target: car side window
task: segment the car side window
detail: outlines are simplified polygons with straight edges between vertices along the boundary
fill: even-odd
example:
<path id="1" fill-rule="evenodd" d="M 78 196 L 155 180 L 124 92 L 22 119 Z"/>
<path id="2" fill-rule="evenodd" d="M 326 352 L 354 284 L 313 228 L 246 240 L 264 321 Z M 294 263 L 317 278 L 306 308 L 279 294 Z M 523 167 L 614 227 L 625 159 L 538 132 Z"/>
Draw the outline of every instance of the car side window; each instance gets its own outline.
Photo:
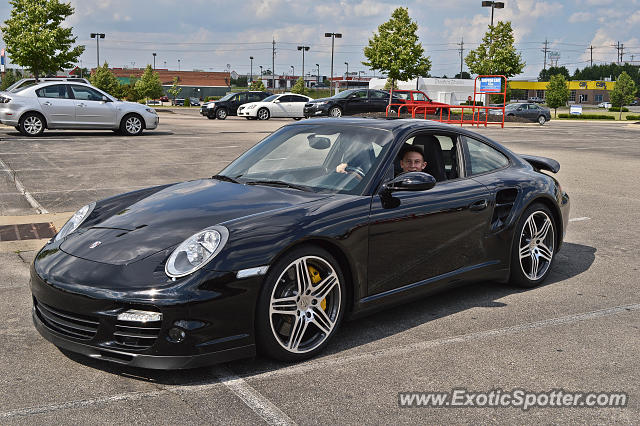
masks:
<path id="1" fill-rule="evenodd" d="M 475 175 L 488 172 L 499 169 L 508 165 L 509 161 L 507 157 L 499 151 L 480 141 L 467 137 L 462 137 L 466 143 L 469 156 L 469 165 L 468 175 Z"/>
<path id="2" fill-rule="evenodd" d="M 293 96 L 287 95 L 280 97 L 279 100 L 281 102 L 293 102 Z"/>
<path id="3" fill-rule="evenodd" d="M 373 99 L 383 99 L 386 97 L 388 97 L 388 93 L 383 91 L 377 90 L 372 90 L 368 93 L 370 93 L 370 97 Z M 398 95 L 401 96 L 402 96 L 402 94 Z M 394 95 L 395 97 L 395 92 Z"/>
<path id="4" fill-rule="evenodd" d="M 235 99 L 238 102 L 242 104 L 247 102 L 247 94 L 245 93 L 241 93 L 243 94 L 238 94 Z"/>
<path id="5" fill-rule="evenodd" d="M 290 96 L 288 96 L 292 99 L 288 101 L 291 102 L 304 102 L 304 103 L 308 102 L 307 98 L 301 97 L 303 96 L 292 95 Z"/>
<path id="6" fill-rule="evenodd" d="M 259 93 L 249 93 L 248 96 L 248 102 L 258 102 L 262 100 L 263 99 L 260 95 Z"/>
<path id="7" fill-rule="evenodd" d="M 360 91 L 355 91 L 351 96 L 351 98 L 362 99 L 366 99 L 367 97 L 367 91 L 365 90 L 358 90 Z"/>
<path id="8" fill-rule="evenodd" d="M 79 100 L 98 101 L 102 101 L 102 97 L 103 95 L 95 90 L 88 87 L 81 86 L 71 85 L 72 91 L 75 99 Z"/>
<path id="9" fill-rule="evenodd" d="M 421 93 L 414 93 L 413 96 L 414 100 L 417 101 L 426 101 L 426 97 Z"/>
<path id="10" fill-rule="evenodd" d="M 44 87 L 37 90 L 36 89 L 36 93 L 38 97 L 47 98 L 52 98 L 69 99 L 69 97 L 66 85 L 62 84 L 54 85 Z"/>

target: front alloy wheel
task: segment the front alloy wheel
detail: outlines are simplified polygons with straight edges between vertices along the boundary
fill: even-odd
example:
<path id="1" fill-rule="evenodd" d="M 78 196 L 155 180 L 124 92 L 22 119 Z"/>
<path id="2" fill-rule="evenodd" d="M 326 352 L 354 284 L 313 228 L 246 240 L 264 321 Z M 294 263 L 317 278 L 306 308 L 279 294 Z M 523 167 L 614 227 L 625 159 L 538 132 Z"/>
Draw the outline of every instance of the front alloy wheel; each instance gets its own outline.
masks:
<path id="1" fill-rule="evenodd" d="M 546 121 L 546 117 L 542 115 L 540 115 L 537 120 L 540 125 L 544 125 Z"/>
<path id="2" fill-rule="evenodd" d="M 329 253 L 317 247 L 308 247 L 294 251 L 275 264 L 268 276 L 261 295 L 258 313 L 258 338 L 260 342 L 260 349 L 272 357 L 285 361 L 297 361 L 313 356 L 322 350 L 337 329 L 344 311 L 344 281 L 337 263 Z"/>
<path id="3" fill-rule="evenodd" d="M 545 206 L 537 205 L 528 208 L 518 226 L 517 244 L 514 248 L 512 263 L 512 283 L 524 287 L 534 287 L 543 281 L 549 273 L 553 261 L 555 250 L 555 225 L 551 214 Z"/>
<path id="4" fill-rule="evenodd" d="M 329 111 L 329 115 L 332 117 L 341 117 L 342 115 L 342 111 L 340 107 L 334 106 L 336 107 L 332 107 Z"/>
<path id="5" fill-rule="evenodd" d="M 137 136 L 142 134 L 144 128 L 142 118 L 136 114 L 129 114 L 123 118 L 120 128 L 121 133 L 127 136 Z"/>
<path id="6" fill-rule="evenodd" d="M 270 113 L 268 109 L 266 108 L 261 108 L 257 113 L 257 118 L 260 120 L 268 120 L 270 117 Z"/>

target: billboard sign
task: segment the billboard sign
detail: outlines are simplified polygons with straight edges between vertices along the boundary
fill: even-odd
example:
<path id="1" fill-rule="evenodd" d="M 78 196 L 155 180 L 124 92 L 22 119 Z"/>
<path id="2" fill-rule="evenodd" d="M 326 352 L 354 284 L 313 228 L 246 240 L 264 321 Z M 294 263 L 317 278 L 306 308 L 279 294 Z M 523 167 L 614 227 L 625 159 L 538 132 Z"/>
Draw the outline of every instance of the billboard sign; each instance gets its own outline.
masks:
<path id="1" fill-rule="evenodd" d="M 502 92 L 501 87 L 502 77 L 481 77 L 480 80 L 480 92 Z"/>

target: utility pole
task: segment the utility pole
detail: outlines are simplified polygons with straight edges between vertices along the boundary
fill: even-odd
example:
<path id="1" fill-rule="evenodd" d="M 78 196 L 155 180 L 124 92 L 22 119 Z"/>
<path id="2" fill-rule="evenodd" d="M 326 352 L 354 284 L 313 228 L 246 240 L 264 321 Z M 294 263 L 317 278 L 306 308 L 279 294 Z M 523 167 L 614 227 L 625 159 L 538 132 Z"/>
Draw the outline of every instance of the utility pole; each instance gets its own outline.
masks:
<path id="1" fill-rule="evenodd" d="M 612 45 L 612 47 L 616 48 L 617 52 L 617 60 L 616 62 L 620 63 L 620 42 L 618 41 L 616 45 Z"/>
<path id="2" fill-rule="evenodd" d="M 250 70 L 250 83 L 254 82 L 253 81 L 252 66 L 254 57 L 252 56 L 250 56 L 250 63 L 251 61 Z"/>
<path id="3" fill-rule="evenodd" d="M 272 89 L 275 90 L 275 65 L 276 45 L 275 38 L 273 38 L 272 45 Z"/>
<path id="4" fill-rule="evenodd" d="M 99 40 L 100 38 L 104 39 L 105 38 L 105 34 L 103 33 L 92 33 L 90 34 L 91 38 L 96 38 L 97 48 L 97 65 L 96 70 L 99 66 L 100 68 L 99 51 Z"/>
<path id="5" fill-rule="evenodd" d="M 540 50 L 543 52 L 544 52 L 544 64 L 543 69 L 546 70 L 546 65 L 547 53 L 549 49 L 548 48 L 548 42 L 546 38 L 544 44 L 544 49 Z"/>
<path id="6" fill-rule="evenodd" d="M 158 55 L 154 52 L 153 54 L 152 52 L 153 58 L 153 69 L 155 72 L 156 66 L 156 55 Z"/>
<path id="7" fill-rule="evenodd" d="M 460 77 L 462 80 L 463 65 L 463 61 L 464 41 L 462 36 L 461 41 L 461 43 L 458 43 L 456 44 L 460 46 L 459 52 L 460 50 Z"/>
<path id="8" fill-rule="evenodd" d="M 623 63 L 624 48 L 624 44 L 621 44 L 620 47 L 620 65 L 624 64 Z"/>
<path id="9" fill-rule="evenodd" d="M 319 64 L 315 64 L 317 68 L 317 75 L 316 84 L 319 84 L 320 82 L 320 68 Z"/>
<path id="10" fill-rule="evenodd" d="M 333 76 L 334 54 L 334 39 L 337 38 L 342 38 L 342 34 L 340 33 L 325 33 L 324 36 L 327 37 L 331 37 L 332 41 L 331 54 L 331 71 L 330 90 L 330 94 L 332 94 L 333 86 Z"/>
<path id="11" fill-rule="evenodd" d="M 302 52 L 302 73 L 301 73 L 303 80 L 303 87 L 306 87 L 304 80 L 304 55 L 305 51 L 307 51 L 311 48 L 308 46 L 297 46 L 297 50 L 301 50 Z"/>
<path id="12" fill-rule="evenodd" d="M 593 67 L 593 46 L 590 46 L 590 67 Z"/>

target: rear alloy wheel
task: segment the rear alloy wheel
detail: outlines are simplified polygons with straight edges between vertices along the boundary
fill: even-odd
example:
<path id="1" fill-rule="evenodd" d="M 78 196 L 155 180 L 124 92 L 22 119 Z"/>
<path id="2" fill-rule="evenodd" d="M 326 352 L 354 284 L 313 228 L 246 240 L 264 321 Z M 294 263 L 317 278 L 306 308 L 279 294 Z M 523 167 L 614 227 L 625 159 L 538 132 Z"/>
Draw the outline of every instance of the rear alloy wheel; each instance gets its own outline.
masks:
<path id="1" fill-rule="evenodd" d="M 544 125 L 546 121 L 546 117 L 542 115 L 540 115 L 537 120 L 540 125 Z"/>
<path id="2" fill-rule="evenodd" d="M 216 112 L 215 114 L 217 119 L 223 120 L 227 118 L 228 114 L 226 109 L 224 108 L 219 108 Z"/>
<path id="3" fill-rule="evenodd" d="M 126 136 L 138 136 L 142 134 L 144 127 L 142 119 L 139 115 L 135 114 L 128 114 L 123 118 L 121 122 L 120 129 L 121 133 Z"/>
<path id="4" fill-rule="evenodd" d="M 534 204 L 525 211 L 520 220 L 517 227 L 512 250 L 511 269 L 511 282 L 517 286 L 530 288 L 538 285 L 547 277 L 550 272 L 555 253 L 556 231 L 553 216 L 547 207 L 541 204 Z"/>
<path id="5" fill-rule="evenodd" d="M 260 120 L 268 120 L 270 117 L 270 113 L 268 109 L 266 108 L 262 108 L 258 110 L 257 114 L 257 118 Z"/>
<path id="6" fill-rule="evenodd" d="M 339 118 L 337 117 L 341 117 L 343 113 L 341 108 L 336 106 L 333 106 L 329 111 L 329 116 Z"/>
<path id="7" fill-rule="evenodd" d="M 19 131 L 24 135 L 31 137 L 40 136 L 43 132 L 45 127 L 43 118 L 40 114 L 32 112 L 27 113 L 21 118 L 19 126 Z"/>
<path id="8" fill-rule="evenodd" d="M 340 269 L 334 258 L 323 249 L 313 246 L 306 246 L 292 251 L 271 267 L 260 295 L 257 317 L 257 337 L 260 349 L 273 358 L 284 361 L 299 361 L 313 356 L 322 351 L 339 326 L 345 309 L 345 293 L 344 280 Z"/>

